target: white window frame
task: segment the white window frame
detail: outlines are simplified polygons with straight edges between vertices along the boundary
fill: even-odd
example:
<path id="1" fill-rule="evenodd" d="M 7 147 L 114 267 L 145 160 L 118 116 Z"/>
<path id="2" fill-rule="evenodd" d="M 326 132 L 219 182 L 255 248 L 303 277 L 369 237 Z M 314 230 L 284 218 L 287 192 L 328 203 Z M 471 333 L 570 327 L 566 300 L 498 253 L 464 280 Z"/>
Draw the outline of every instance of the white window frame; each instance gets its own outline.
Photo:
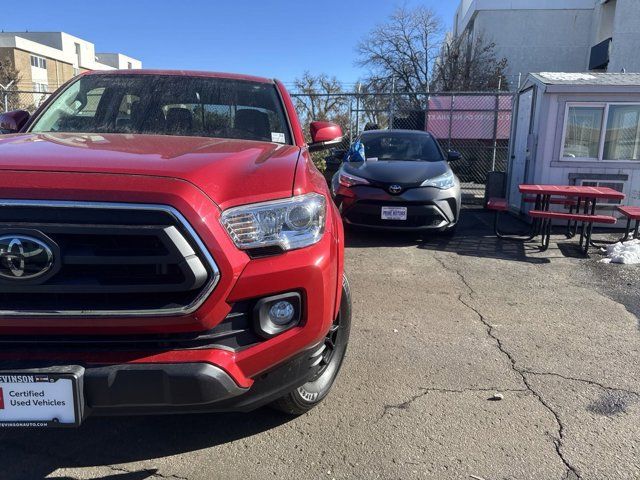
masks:
<path id="1" fill-rule="evenodd" d="M 611 160 L 603 158 L 608 124 L 609 111 L 609 107 L 618 105 L 629 106 L 636 106 L 640 107 L 640 102 L 566 102 L 563 124 L 563 130 L 561 142 L 560 157 L 560 161 L 573 162 L 584 162 L 627 163 L 632 162 L 640 165 L 640 160 L 628 159 L 615 159 Z M 582 107 L 603 108 L 603 118 L 602 118 L 597 158 L 591 157 L 565 157 L 564 152 L 569 116 L 569 109 L 572 107 Z"/>
<path id="2" fill-rule="evenodd" d="M 595 162 L 599 159 L 595 157 L 565 157 L 564 153 L 569 116 L 569 109 L 572 107 L 578 107 L 603 108 L 603 116 L 601 124 L 598 151 L 598 155 L 601 159 L 601 149 L 603 142 L 603 132 L 606 119 L 606 112 L 607 110 L 605 102 L 566 102 L 564 115 L 562 139 L 561 143 L 560 160 L 563 161 L 576 162 L 574 161 L 583 162 Z"/>
<path id="3" fill-rule="evenodd" d="M 603 125 L 603 130 L 601 133 L 602 136 L 599 154 L 599 159 L 600 161 L 609 163 L 614 162 L 635 162 L 640 164 L 640 159 L 636 160 L 632 159 L 604 159 L 604 149 L 606 140 L 606 136 L 609 113 L 609 107 L 621 105 L 626 106 L 635 106 L 640 107 L 640 102 L 607 102 L 605 110 L 605 122 Z M 639 130 L 637 130 L 637 135 L 640 130 L 640 116 L 639 118 Z M 638 147 L 636 145 L 636 150 Z"/>
<path id="4" fill-rule="evenodd" d="M 47 62 L 46 58 L 34 54 L 30 54 L 30 59 L 31 67 L 34 68 L 39 68 L 45 70 L 47 69 Z M 33 64 L 34 59 L 35 61 L 35 65 Z"/>

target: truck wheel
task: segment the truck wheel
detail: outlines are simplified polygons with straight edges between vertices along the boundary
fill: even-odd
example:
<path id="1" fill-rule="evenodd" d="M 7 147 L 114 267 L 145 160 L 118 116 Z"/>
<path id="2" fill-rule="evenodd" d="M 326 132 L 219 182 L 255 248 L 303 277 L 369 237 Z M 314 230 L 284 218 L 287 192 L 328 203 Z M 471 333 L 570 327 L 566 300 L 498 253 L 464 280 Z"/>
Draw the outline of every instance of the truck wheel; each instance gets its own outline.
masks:
<path id="1" fill-rule="evenodd" d="M 271 407 L 291 415 L 302 415 L 317 405 L 327 396 L 340 369 L 346 352 L 351 326 L 351 294 L 347 278 L 343 275 L 342 295 L 340 311 L 325 338 L 325 348 L 319 369 L 313 377 L 305 384 L 272 403 Z"/>

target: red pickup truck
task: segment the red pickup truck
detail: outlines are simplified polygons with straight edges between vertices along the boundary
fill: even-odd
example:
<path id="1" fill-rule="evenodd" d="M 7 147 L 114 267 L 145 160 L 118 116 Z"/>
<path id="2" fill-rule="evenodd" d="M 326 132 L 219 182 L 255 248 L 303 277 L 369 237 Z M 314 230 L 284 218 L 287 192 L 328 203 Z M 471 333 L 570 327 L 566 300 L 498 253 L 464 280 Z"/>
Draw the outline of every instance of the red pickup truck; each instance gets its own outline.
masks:
<path id="1" fill-rule="evenodd" d="M 269 403 L 291 414 L 302 414 L 325 398 L 340 368 L 349 338 L 351 312 L 350 293 L 343 272 L 343 226 L 325 181 L 310 159 L 310 151 L 324 149 L 342 137 L 340 127 L 326 122 L 311 123 L 311 143 L 306 142 L 289 95 L 279 81 L 239 75 L 192 72 L 130 70 L 82 74 L 59 89 L 31 116 L 21 110 L 0 115 L 0 157 L 0 426 L 76 426 L 90 415 L 133 414 L 213 411 L 248 411 Z"/>

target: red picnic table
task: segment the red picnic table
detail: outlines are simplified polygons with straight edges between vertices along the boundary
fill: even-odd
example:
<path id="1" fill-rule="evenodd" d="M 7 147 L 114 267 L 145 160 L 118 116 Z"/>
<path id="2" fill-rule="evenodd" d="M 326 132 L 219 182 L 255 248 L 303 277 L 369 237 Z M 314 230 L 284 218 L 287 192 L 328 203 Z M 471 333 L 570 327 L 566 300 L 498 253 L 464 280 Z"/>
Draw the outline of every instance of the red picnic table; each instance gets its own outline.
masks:
<path id="1" fill-rule="evenodd" d="M 591 237 L 594 223 L 614 224 L 618 221 L 615 217 L 607 215 L 595 215 L 597 200 L 622 200 L 626 197 L 623 193 L 608 187 L 521 184 L 518 189 L 522 194 L 531 196 L 523 198 L 525 202 L 536 204 L 528 213 L 534 220 L 529 234 L 521 234 L 528 236 L 517 238 L 500 232 L 498 225 L 498 211 L 508 211 L 508 205 L 505 199 L 490 199 L 487 207 L 496 211 L 496 218 L 495 229 L 497 237 L 513 240 L 528 241 L 542 234 L 542 250 L 546 250 L 549 246 L 552 222 L 554 219 L 567 221 L 567 238 L 574 237 L 580 222 L 581 226 L 580 245 L 586 255 L 592 242 Z M 569 212 L 563 212 L 551 211 L 550 205 L 559 204 L 569 208 Z M 573 221 L 573 230 L 570 228 Z"/>
<path id="2" fill-rule="evenodd" d="M 567 236 L 570 238 L 574 236 L 578 223 L 582 223 L 580 244 L 585 254 L 592 243 L 591 237 L 594 223 L 615 224 L 618 219 L 609 215 L 596 215 L 597 200 L 622 200 L 626 197 L 623 193 L 608 187 L 557 185 L 546 185 L 522 184 L 518 186 L 520 192 L 526 195 L 535 195 L 535 207 L 527 213 L 538 222 L 534 227 L 534 233 L 542 233 L 542 241 L 543 249 L 548 248 L 550 239 L 552 219 L 567 220 Z M 568 213 L 551 211 L 550 207 L 553 202 L 551 197 L 561 197 L 561 201 L 570 208 Z M 574 225 L 574 231 L 570 230 L 572 221 Z"/>

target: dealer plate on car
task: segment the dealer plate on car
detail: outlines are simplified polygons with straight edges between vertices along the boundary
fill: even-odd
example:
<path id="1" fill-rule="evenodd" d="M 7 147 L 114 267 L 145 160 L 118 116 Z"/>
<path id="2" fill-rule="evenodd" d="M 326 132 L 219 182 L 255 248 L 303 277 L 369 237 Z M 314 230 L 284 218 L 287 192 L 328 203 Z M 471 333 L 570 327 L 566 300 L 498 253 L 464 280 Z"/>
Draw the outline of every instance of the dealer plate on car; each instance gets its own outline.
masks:
<path id="1" fill-rule="evenodd" d="M 381 209 L 381 220 L 395 220 L 402 221 L 407 220 L 407 207 L 384 207 L 384 205 Z"/>
<path id="2" fill-rule="evenodd" d="M 0 427 L 28 427 L 75 426 L 79 424 L 79 406 L 77 380 L 73 375 L 63 374 L 0 373 Z"/>

